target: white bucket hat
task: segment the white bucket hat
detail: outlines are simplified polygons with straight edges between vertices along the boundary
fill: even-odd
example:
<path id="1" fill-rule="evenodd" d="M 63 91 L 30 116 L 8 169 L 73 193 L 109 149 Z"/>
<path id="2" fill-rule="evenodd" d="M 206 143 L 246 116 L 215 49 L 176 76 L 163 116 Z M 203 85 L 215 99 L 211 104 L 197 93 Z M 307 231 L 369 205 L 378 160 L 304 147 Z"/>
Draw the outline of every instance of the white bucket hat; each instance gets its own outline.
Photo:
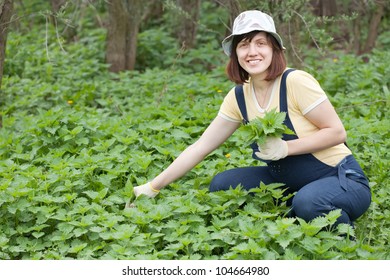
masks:
<path id="1" fill-rule="evenodd" d="M 238 15 L 234 21 L 232 34 L 225 38 L 222 42 L 222 47 L 226 55 L 231 56 L 231 48 L 233 37 L 236 35 L 240 35 L 248 33 L 254 31 L 263 31 L 271 34 L 278 42 L 282 49 L 285 49 L 281 37 L 276 32 L 276 31 L 273 19 L 269 15 L 257 10 L 252 10 L 246 11 Z"/>

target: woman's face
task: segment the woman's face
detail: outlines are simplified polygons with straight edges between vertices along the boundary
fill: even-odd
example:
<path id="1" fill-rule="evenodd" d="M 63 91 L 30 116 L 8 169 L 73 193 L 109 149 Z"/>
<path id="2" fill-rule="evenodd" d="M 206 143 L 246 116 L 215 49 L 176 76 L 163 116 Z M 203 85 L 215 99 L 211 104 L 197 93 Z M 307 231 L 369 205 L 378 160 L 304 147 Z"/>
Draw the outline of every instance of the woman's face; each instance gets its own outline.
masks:
<path id="1" fill-rule="evenodd" d="M 255 76 L 260 75 L 265 76 L 270 65 L 272 61 L 273 50 L 272 46 L 268 40 L 266 32 L 259 32 L 249 41 L 248 39 L 244 39 L 238 43 L 236 50 L 238 61 L 241 67 L 251 76 Z"/>

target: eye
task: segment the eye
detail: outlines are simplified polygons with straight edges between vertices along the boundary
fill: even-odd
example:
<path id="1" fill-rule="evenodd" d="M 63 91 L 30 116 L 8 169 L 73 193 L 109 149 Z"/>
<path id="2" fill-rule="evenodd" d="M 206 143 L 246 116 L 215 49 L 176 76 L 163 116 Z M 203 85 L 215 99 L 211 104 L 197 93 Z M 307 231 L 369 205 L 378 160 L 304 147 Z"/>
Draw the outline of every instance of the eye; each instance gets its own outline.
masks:
<path id="1" fill-rule="evenodd" d="M 238 47 L 240 48 L 245 47 L 250 43 L 247 41 L 242 41 L 240 43 L 239 41 Z"/>
<path id="2" fill-rule="evenodd" d="M 264 40 L 260 40 L 256 42 L 258 46 L 262 46 L 267 45 L 267 42 Z"/>

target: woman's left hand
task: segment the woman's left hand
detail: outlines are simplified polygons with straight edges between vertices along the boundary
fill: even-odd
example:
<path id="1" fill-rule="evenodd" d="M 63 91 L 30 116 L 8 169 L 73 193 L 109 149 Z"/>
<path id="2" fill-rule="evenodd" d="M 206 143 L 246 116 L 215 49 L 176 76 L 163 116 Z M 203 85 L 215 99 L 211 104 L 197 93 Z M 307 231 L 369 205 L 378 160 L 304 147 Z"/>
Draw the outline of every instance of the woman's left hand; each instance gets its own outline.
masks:
<path id="1" fill-rule="evenodd" d="M 255 152 L 256 156 L 264 160 L 270 160 L 275 161 L 284 158 L 288 155 L 288 147 L 287 142 L 279 138 L 274 137 L 270 137 L 266 139 L 265 143 L 259 145 L 259 152 Z"/>

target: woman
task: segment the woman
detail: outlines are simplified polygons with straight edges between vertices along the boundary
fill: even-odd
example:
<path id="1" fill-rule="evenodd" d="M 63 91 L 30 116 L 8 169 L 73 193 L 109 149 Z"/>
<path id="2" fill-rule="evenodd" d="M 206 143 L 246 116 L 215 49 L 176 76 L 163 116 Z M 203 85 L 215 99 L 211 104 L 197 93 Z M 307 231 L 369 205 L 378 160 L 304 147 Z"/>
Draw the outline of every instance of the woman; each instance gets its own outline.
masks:
<path id="1" fill-rule="evenodd" d="M 242 13 L 235 19 L 232 34 L 223 40 L 222 45 L 224 51 L 230 58 L 227 68 L 228 77 L 238 85 L 227 94 L 217 116 L 197 141 L 186 149 L 168 168 L 150 182 L 134 188 L 136 197 L 142 194 L 153 198 L 164 187 L 184 175 L 229 138 L 241 124 L 262 116 L 268 111 L 274 109 L 287 112 L 285 123 L 296 135 L 284 135 L 283 139 L 269 138 L 262 146 L 252 145 L 254 157 L 266 162 L 268 166 L 257 166 L 238 168 L 222 172 L 213 179 L 210 186 L 210 191 L 226 190 L 239 184 L 248 190 L 259 186 L 261 182 L 268 184 L 276 182 L 284 183 L 289 193 L 296 193 L 291 202 L 292 214 L 309 221 L 336 209 L 341 209 L 341 215 L 337 222 L 350 224 L 368 209 L 371 199 L 371 195 L 367 178 L 345 144 L 346 133 L 342 123 L 326 95 L 316 80 L 306 72 L 287 68 L 282 39 L 276 32 L 273 20 L 270 16 L 259 11 L 247 11 Z"/>

